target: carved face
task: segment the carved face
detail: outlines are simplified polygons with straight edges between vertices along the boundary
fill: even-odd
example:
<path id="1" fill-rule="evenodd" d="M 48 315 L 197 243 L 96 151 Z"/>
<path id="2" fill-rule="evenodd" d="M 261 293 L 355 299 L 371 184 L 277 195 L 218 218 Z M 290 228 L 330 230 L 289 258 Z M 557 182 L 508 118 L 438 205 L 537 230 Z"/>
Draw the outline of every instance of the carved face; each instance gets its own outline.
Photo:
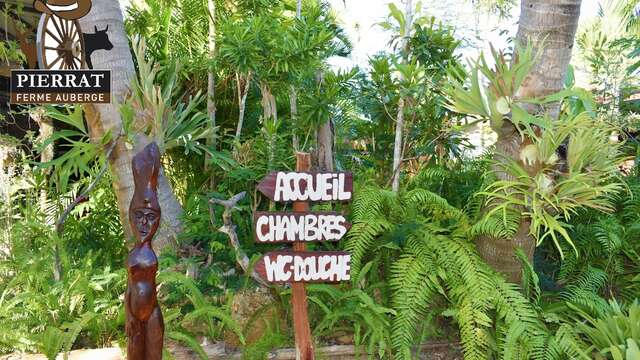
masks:
<path id="1" fill-rule="evenodd" d="M 160 217 L 161 211 L 158 199 L 157 188 L 157 180 L 159 175 L 160 161 L 160 155 L 158 147 L 155 143 L 150 143 L 132 159 L 132 168 L 135 187 L 129 210 L 129 219 L 131 227 L 138 241 L 143 242 L 151 241 L 157 230 L 160 223 Z"/>
<path id="2" fill-rule="evenodd" d="M 135 228 L 135 234 L 137 239 L 142 242 L 146 242 L 151 240 L 155 234 L 159 226 L 160 222 L 160 216 L 159 212 L 153 209 L 147 208 L 137 208 L 130 214 L 131 218 L 131 221 Z"/>

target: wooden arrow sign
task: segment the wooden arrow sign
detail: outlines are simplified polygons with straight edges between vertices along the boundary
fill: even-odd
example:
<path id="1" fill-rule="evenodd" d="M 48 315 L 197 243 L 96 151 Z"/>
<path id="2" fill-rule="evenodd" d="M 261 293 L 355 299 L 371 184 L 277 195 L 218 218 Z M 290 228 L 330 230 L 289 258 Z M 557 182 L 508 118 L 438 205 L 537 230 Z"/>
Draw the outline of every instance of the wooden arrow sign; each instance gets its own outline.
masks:
<path id="1" fill-rule="evenodd" d="M 328 173 L 306 172 L 274 172 L 267 175 L 258 185 L 258 190 L 272 200 L 278 202 L 301 201 L 317 202 L 322 201 L 348 201 L 352 199 L 353 181 L 353 175 L 350 173 Z"/>
<path id="2" fill-rule="evenodd" d="M 346 221 L 345 217 L 335 212 L 256 212 L 254 216 L 254 238 L 257 243 L 287 243 L 297 241 L 310 242 L 333 241 L 339 241 L 351 227 L 350 223 Z"/>
<path id="3" fill-rule="evenodd" d="M 270 283 L 297 283 L 301 282 L 308 283 L 333 283 L 350 280 L 350 262 L 351 256 L 345 252 L 270 252 L 265 255 L 255 264 L 255 271 L 264 279 Z"/>

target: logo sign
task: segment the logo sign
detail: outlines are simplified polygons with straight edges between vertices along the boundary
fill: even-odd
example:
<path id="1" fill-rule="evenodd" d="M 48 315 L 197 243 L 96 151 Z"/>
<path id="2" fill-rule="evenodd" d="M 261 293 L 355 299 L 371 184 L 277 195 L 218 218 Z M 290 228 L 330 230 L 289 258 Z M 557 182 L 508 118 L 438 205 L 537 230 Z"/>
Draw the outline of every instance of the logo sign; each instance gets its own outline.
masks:
<path id="1" fill-rule="evenodd" d="M 294 172 L 276 172 L 268 174 L 258 185 L 258 190 L 273 201 L 279 202 L 302 201 L 310 202 L 329 201 L 347 201 L 351 200 L 353 187 L 353 177 L 351 173 L 316 173 Z"/>
<path id="2" fill-rule="evenodd" d="M 291 213 L 283 212 L 256 212 L 254 216 L 254 237 L 257 243 L 283 243 L 299 241 L 305 242 L 338 241 L 347 233 L 351 226 L 342 215 L 335 212 L 295 212 Z"/>
<path id="3" fill-rule="evenodd" d="M 109 24 L 93 24 L 92 28 L 82 29 L 79 20 L 88 14 L 92 8 L 92 0 L 34 0 L 31 8 L 26 11 L 30 14 L 23 19 L 25 27 L 28 31 L 15 31 L 14 35 L 25 55 L 24 70 L 11 70 L 10 102 L 14 104 L 46 104 L 111 103 L 111 73 L 105 70 L 93 70 L 92 55 L 97 51 L 110 51 L 115 47 L 109 38 Z M 40 13 L 37 23 L 32 15 Z"/>
<path id="4" fill-rule="evenodd" d="M 254 270 L 264 279 L 270 283 L 296 283 L 300 282 L 309 283 L 333 283 L 350 280 L 350 260 L 351 256 L 345 252 L 270 252 L 265 255 L 257 263 Z"/>
<path id="5" fill-rule="evenodd" d="M 11 103 L 18 104 L 28 104 L 43 103 L 56 104 L 83 103 L 111 103 L 111 71 L 105 70 L 12 70 L 10 89 Z"/>

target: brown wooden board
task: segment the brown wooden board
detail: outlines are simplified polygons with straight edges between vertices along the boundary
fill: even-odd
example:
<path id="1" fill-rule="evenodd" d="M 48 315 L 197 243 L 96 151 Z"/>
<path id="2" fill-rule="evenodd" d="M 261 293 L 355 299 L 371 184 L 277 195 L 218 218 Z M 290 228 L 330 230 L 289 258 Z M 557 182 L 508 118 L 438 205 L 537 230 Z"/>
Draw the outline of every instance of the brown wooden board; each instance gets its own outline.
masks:
<path id="1" fill-rule="evenodd" d="M 304 201 L 309 202 L 332 201 L 347 201 L 351 200 L 353 191 L 353 177 L 352 173 L 346 172 L 322 173 L 316 172 L 272 172 L 266 176 L 258 185 L 258 190 L 270 199 L 277 202 Z"/>
<path id="2" fill-rule="evenodd" d="M 351 225 L 342 214 L 335 212 L 256 212 L 254 215 L 254 239 L 256 243 L 266 244 L 273 243 L 290 243 L 296 241 L 313 242 L 340 241 L 351 227 Z"/>
<path id="3" fill-rule="evenodd" d="M 255 271 L 266 281 L 270 283 L 334 283 L 350 280 L 350 260 L 351 256 L 345 252 L 270 252 L 263 256 L 255 265 Z"/>

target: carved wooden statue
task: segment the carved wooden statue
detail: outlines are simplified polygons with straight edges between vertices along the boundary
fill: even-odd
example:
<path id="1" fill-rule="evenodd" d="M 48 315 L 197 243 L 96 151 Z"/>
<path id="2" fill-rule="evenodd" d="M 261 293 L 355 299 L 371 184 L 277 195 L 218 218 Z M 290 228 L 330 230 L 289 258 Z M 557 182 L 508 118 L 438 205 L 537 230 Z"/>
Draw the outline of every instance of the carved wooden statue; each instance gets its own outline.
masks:
<path id="1" fill-rule="evenodd" d="M 128 278 L 128 284 L 125 296 L 126 320 L 126 332 L 128 336 L 127 360 L 158 360 L 162 359 L 164 328 L 163 317 L 157 301 L 156 284 L 156 275 L 158 268 L 158 261 L 151 244 L 153 238 L 159 226 L 161 213 L 157 193 L 157 184 L 160 165 L 160 154 L 156 143 L 151 143 L 133 158 L 132 165 L 135 188 L 129 211 L 129 221 L 136 238 L 136 245 L 131 251 L 127 260 Z"/>

